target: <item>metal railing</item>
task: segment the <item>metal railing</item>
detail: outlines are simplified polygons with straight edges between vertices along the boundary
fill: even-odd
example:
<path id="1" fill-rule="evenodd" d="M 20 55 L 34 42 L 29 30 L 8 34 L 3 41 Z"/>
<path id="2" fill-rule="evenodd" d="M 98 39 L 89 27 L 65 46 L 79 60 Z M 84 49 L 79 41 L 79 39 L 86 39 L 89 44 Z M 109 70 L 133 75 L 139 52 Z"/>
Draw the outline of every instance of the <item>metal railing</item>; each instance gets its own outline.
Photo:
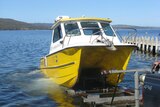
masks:
<path id="1" fill-rule="evenodd" d="M 102 28 L 86 27 L 88 28 L 75 29 L 74 29 L 69 32 L 67 32 L 67 33 L 64 37 L 64 39 L 60 42 L 62 43 L 62 47 L 64 47 L 64 42 L 66 38 L 66 37 L 70 37 L 69 38 L 67 45 L 68 46 L 70 42 L 72 37 L 76 36 L 80 36 L 81 35 L 80 32 L 81 29 L 84 30 L 88 29 L 91 30 L 96 30 L 94 29 L 98 30 L 98 31 L 91 34 L 90 36 L 89 43 L 93 44 L 94 41 L 99 42 L 106 44 L 106 45 L 112 47 L 110 46 L 114 46 L 113 42 L 113 38 L 111 42 L 108 38 L 107 40 L 107 37 L 104 37 L 102 32 Z M 94 35 L 98 35 L 93 41 L 92 39 Z M 80 31 L 76 33 L 75 32 L 75 31 Z M 101 38 L 100 40 L 98 39 Z"/>
<path id="2" fill-rule="evenodd" d="M 115 29 L 115 31 L 118 37 L 121 41 L 121 42 L 126 43 L 128 39 L 131 39 L 129 38 L 134 37 L 134 40 L 136 40 L 137 34 L 137 29 L 133 28 L 119 28 Z M 125 40 L 121 37 L 126 35 L 122 35 L 120 34 L 120 30 L 130 30 L 130 32 L 128 32 L 127 36 L 126 34 L 127 38 Z"/>

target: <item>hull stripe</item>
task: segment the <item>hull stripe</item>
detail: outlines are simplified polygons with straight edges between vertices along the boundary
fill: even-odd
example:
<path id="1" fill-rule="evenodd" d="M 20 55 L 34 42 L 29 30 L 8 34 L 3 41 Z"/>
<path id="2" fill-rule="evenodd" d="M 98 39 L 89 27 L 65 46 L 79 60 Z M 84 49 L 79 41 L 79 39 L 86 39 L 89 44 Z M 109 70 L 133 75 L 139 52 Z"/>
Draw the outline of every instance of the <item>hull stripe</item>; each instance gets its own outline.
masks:
<path id="1" fill-rule="evenodd" d="M 41 69 L 55 69 L 67 66 L 75 64 L 75 62 L 71 62 L 69 63 L 57 66 L 53 66 L 40 68 Z"/>

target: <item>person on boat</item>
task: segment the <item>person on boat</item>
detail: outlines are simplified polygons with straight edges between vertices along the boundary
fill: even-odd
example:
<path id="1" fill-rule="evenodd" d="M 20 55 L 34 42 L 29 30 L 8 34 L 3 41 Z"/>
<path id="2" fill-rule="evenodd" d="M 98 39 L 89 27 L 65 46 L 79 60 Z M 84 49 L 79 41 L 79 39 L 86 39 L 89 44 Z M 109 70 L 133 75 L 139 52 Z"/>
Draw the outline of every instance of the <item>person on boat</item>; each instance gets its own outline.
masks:
<path id="1" fill-rule="evenodd" d="M 158 72 L 160 68 L 160 61 L 156 61 L 156 63 L 155 61 L 152 67 L 152 73 Z"/>

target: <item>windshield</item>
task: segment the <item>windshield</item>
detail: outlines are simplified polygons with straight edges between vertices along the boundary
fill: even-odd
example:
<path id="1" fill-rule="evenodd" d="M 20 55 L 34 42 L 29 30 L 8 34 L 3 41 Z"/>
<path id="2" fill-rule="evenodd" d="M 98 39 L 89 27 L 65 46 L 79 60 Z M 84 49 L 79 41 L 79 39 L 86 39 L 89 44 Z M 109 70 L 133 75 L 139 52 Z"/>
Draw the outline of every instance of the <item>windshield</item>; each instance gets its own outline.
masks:
<path id="1" fill-rule="evenodd" d="M 101 23 L 102 29 L 103 27 L 104 33 L 108 36 L 114 36 L 114 32 L 113 31 L 108 23 Z"/>
<path id="2" fill-rule="evenodd" d="M 80 31 L 78 27 L 78 24 L 75 22 L 71 22 L 73 23 L 66 23 L 64 24 L 66 35 L 75 36 L 76 36 L 80 35 Z"/>
<path id="3" fill-rule="evenodd" d="M 83 31 L 85 35 L 99 35 L 100 33 L 100 29 L 97 22 L 81 22 L 81 24 Z"/>

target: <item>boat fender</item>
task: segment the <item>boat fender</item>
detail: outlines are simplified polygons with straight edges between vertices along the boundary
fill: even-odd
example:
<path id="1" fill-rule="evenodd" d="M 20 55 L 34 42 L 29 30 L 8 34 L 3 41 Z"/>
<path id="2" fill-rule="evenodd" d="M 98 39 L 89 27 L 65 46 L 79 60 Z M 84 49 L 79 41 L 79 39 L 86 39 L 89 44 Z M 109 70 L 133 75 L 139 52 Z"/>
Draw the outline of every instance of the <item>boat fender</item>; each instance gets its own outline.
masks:
<path id="1" fill-rule="evenodd" d="M 153 63 L 151 71 L 153 72 L 151 73 L 158 73 L 158 72 L 160 68 L 160 61 L 157 61 Z"/>
<path id="2" fill-rule="evenodd" d="M 46 68 L 48 64 L 47 63 L 47 59 L 45 55 L 44 60 L 44 65 Z"/>

